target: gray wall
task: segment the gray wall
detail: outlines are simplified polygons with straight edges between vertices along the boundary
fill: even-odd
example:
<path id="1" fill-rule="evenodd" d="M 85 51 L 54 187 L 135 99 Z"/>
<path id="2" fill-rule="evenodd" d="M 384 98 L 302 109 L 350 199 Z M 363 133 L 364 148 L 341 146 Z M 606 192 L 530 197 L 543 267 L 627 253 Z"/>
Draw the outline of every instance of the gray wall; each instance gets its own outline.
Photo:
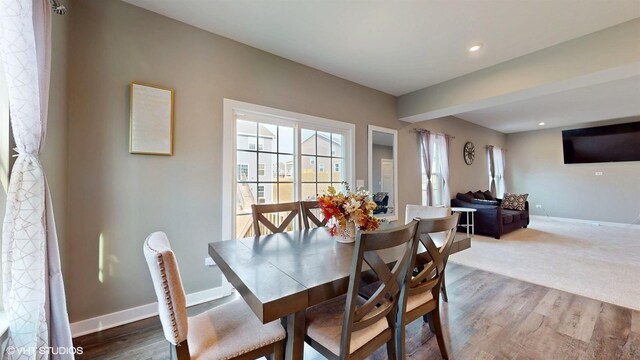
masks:
<path id="1" fill-rule="evenodd" d="M 151 231 L 162 230 L 167 232 L 181 266 L 182 277 L 187 294 L 220 285 L 218 269 L 205 268 L 206 244 L 220 239 L 222 222 L 226 211 L 222 207 L 222 173 L 232 169 L 222 169 L 222 128 L 223 97 L 356 124 L 356 178 L 366 180 L 367 125 L 372 124 L 396 129 L 403 125 L 395 119 L 395 97 L 356 84 L 118 1 L 75 1 L 69 2 L 68 77 L 68 177 L 66 246 L 68 250 L 63 259 L 71 322 L 154 302 L 155 297 L 142 253 L 142 242 Z M 129 102 L 129 82 L 135 80 L 163 85 L 175 89 L 175 157 L 133 155 L 128 154 Z M 103 267 L 99 269 L 101 253 Z"/>
<path id="2" fill-rule="evenodd" d="M 631 223 L 640 216 L 640 162 L 599 163 L 593 164 L 564 164 L 561 131 L 569 127 L 510 134 L 507 137 L 507 185 L 509 192 L 528 193 L 532 214 L 589 220 L 625 223 Z M 569 128 L 590 127 L 625 122 L 640 121 L 639 117 L 577 125 Z M 594 174 L 599 171 L 603 172 L 602 177 Z M 542 209 L 535 208 L 536 203 L 542 205 Z"/>
<path id="3" fill-rule="evenodd" d="M 506 147 L 506 135 L 496 131 L 476 125 L 455 117 L 448 117 L 407 125 L 399 131 L 399 159 L 398 163 L 399 185 L 400 220 L 403 221 L 405 204 L 420 204 L 422 200 L 421 187 L 421 180 L 420 149 L 414 128 L 422 128 L 437 132 L 445 133 L 455 137 L 451 145 L 450 164 L 450 184 L 451 196 L 455 198 L 456 192 L 465 192 L 471 190 L 487 190 L 489 185 L 485 145 L 492 145 L 500 147 Z M 463 158 L 463 146 L 468 141 L 474 142 L 476 152 L 475 160 L 472 165 L 466 165 Z"/>

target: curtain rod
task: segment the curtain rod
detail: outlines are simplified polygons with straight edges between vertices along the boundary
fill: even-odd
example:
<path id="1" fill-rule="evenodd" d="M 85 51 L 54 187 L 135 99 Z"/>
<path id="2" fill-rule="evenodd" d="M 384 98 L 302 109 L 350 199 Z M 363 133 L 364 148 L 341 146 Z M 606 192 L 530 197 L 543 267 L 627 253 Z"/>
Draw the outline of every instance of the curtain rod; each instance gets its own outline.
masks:
<path id="1" fill-rule="evenodd" d="M 493 146 L 494 148 L 498 147 L 494 145 L 487 145 L 484 147 L 488 149 L 490 146 Z M 501 150 L 508 151 L 506 148 L 500 148 Z"/>
<path id="2" fill-rule="evenodd" d="M 435 135 L 447 136 L 448 137 L 452 139 L 455 139 L 455 136 L 450 135 L 443 133 L 433 132 L 429 130 L 426 129 L 414 128 L 414 131 L 417 133 L 421 133 L 429 131 L 430 132 Z"/>

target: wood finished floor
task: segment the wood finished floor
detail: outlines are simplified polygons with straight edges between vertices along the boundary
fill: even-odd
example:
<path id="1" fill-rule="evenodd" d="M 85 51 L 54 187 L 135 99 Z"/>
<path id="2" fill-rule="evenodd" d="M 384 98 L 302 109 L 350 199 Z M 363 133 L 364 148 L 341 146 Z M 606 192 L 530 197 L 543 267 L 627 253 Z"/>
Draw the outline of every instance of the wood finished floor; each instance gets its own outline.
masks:
<path id="1" fill-rule="evenodd" d="M 447 286 L 450 302 L 441 307 L 445 335 L 451 359 L 555 359 L 640 359 L 640 312 L 475 269 L 450 263 L 447 269 Z M 168 359 L 168 346 L 163 337 L 158 317 L 74 339 L 75 345 L 84 347 L 84 354 L 77 360 L 161 360 Z M 441 359 L 435 338 L 426 325 L 419 319 L 407 328 L 407 349 L 409 359 Z M 189 308 L 189 314 L 193 315 L 229 300 L 220 300 Z M 305 348 L 305 360 L 319 360 L 324 358 L 311 349 Z M 370 359 L 386 359 L 386 352 L 381 348 Z"/>

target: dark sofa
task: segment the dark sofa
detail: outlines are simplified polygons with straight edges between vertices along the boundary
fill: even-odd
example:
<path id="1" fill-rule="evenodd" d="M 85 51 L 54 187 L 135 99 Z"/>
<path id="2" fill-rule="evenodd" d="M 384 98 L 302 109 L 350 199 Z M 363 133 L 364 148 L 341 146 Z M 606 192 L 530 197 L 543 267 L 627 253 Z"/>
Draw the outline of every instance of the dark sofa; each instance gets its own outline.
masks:
<path id="1" fill-rule="evenodd" d="M 499 205 L 490 205 L 478 204 L 461 200 L 455 197 L 451 202 L 451 207 L 464 207 L 478 209 L 474 214 L 474 225 L 476 234 L 491 236 L 498 239 L 505 234 L 518 229 L 527 227 L 529 223 L 529 203 L 525 201 L 525 210 L 523 211 L 504 209 L 500 207 L 502 199 L 495 199 Z M 461 217 L 463 223 L 467 217 Z"/>

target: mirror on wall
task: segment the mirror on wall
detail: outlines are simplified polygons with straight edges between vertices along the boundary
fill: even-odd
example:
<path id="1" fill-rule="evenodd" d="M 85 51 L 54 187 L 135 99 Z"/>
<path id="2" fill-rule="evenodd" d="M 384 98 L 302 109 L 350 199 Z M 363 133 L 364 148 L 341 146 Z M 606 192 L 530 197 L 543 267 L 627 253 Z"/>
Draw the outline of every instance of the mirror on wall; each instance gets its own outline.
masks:
<path id="1" fill-rule="evenodd" d="M 375 216 L 392 221 L 398 219 L 397 213 L 398 209 L 397 196 L 397 131 L 392 129 L 369 125 L 368 130 L 368 188 L 374 200 L 378 206 L 374 212 Z"/>

